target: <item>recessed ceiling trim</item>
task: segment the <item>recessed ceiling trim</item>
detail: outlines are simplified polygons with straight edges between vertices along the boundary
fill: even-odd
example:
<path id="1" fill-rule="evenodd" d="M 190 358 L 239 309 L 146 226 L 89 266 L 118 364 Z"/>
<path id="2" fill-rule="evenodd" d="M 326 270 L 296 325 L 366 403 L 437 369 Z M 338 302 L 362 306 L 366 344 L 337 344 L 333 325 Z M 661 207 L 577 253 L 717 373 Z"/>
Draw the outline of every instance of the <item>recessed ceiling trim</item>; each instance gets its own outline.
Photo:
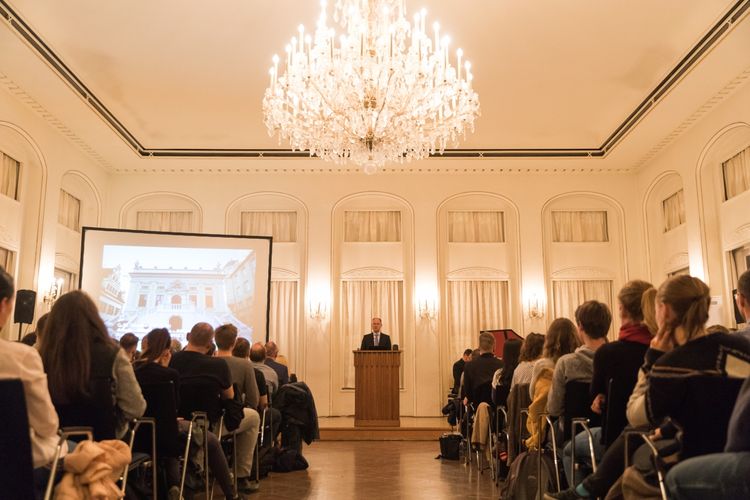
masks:
<path id="1" fill-rule="evenodd" d="M 743 18 L 750 8 L 750 0 L 738 0 L 707 32 L 649 94 L 607 138 L 601 146 L 588 148 L 526 148 L 448 149 L 442 155 L 434 154 L 430 157 L 460 158 L 605 158 L 640 121 L 700 60 L 710 50 Z M 303 158 L 312 156 L 307 152 L 288 149 L 256 149 L 248 148 L 226 149 L 188 148 L 147 148 L 137 138 L 70 69 L 42 39 L 10 6 L 6 0 L 0 0 L 0 14 L 14 31 L 83 99 L 89 104 L 91 108 L 140 157 L 199 158 Z"/>

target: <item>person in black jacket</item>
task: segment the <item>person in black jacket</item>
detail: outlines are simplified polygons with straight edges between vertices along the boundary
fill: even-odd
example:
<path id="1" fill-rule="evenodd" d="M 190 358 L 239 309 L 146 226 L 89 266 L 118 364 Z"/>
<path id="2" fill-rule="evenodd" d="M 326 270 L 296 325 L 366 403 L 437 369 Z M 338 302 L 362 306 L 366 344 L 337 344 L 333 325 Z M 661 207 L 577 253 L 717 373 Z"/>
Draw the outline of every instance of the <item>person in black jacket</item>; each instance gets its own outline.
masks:
<path id="1" fill-rule="evenodd" d="M 360 349 L 363 350 L 391 350 L 391 343 L 390 336 L 382 332 L 381 333 L 382 323 L 381 318 L 373 317 L 371 323 L 372 332 L 363 336 Z"/>
<path id="2" fill-rule="evenodd" d="M 463 375 L 465 364 L 471 360 L 471 356 L 473 351 L 472 349 L 466 349 L 463 354 L 462 357 L 453 364 L 452 369 L 453 380 L 454 382 L 452 390 L 453 394 L 459 394 L 460 387 L 461 381 L 461 376 Z"/>
<path id="3" fill-rule="evenodd" d="M 479 339 L 479 350 L 480 354 L 477 359 L 469 362 L 465 365 L 464 372 L 464 389 L 465 395 L 469 402 L 474 404 L 475 409 L 482 401 L 492 405 L 491 394 L 491 381 L 496 370 L 504 368 L 503 362 L 494 355 L 495 338 L 491 333 L 485 332 L 481 332 Z"/>

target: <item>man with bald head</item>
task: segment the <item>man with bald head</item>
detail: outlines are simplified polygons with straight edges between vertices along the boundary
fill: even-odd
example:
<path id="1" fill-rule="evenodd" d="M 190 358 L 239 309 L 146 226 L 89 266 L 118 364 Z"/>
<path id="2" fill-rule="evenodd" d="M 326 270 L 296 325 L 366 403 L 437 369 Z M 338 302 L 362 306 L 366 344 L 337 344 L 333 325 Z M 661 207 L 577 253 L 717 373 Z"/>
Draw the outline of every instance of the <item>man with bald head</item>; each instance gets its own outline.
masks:
<path id="1" fill-rule="evenodd" d="M 266 383 L 269 387 L 270 396 L 276 393 L 279 387 L 279 379 L 277 373 L 269 366 L 265 362 L 267 357 L 265 346 L 258 341 L 251 346 L 250 353 L 250 360 L 253 367 L 261 371 L 266 379 Z"/>
<path id="2" fill-rule="evenodd" d="M 269 341 L 265 345 L 266 357 L 264 364 L 271 367 L 276 373 L 278 377 L 279 387 L 289 383 L 289 373 L 287 367 L 276 361 L 276 358 L 278 354 L 278 347 L 275 342 Z"/>
<path id="3" fill-rule="evenodd" d="M 371 319 L 371 333 L 364 335 L 362 340 L 360 350 L 391 350 L 391 341 L 389 335 L 381 332 L 382 324 L 381 318 L 375 317 Z"/>

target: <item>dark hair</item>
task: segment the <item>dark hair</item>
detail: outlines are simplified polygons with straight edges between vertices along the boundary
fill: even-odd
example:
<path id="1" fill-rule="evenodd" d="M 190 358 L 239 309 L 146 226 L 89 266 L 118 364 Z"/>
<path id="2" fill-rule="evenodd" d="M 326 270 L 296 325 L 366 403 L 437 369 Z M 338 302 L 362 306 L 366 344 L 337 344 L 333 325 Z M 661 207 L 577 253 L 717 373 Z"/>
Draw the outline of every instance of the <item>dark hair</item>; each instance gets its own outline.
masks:
<path id="1" fill-rule="evenodd" d="M 266 357 L 266 350 L 263 344 L 258 342 L 253 344 L 250 350 L 250 360 L 254 362 L 259 363 L 264 361 Z"/>
<path id="2" fill-rule="evenodd" d="M 671 307 L 675 317 L 670 323 L 663 326 L 674 342 L 675 329 L 682 326 L 686 335 L 686 341 L 689 341 L 702 332 L 708 319 L 708 312 L 710 305 L 710 289 L 703 281 L 694 277 L 684 275 L 671 278 L 662 284 L 657 293 L 657 300 Z"/>
<path id="3" fill-rule="evenodd" d="M 597 301 L 591 300 L 579 305 L 575 312 L 575 320 L 589 338 L 596 339 L 605 338 L 610 327 L 612 318 L 610 311 L 607 305 Z"/>
<path id="4" fill-rule="evenodd" d="M 116 347 L 115 342 L 110 338 L 93 300 L 83 291 L 75 290 L 62 295 L 53 305 L 43 334 L 40 338 L 40 353 L 48 379 L 50 394 L 54 402 L 67 403 L 74 401 L 79 395 L 87 395 L 91 368 L 91 348 L 94 343 L 102 343 Z"/>
<path id="5" fill-rule="evenodd" d="M 538 359 L 542 354 L 545 340 L 545 336 L 541 334 L 532 332 L 524 338 L 519 358 L 519 362 L 526 361 L 532 361 Z"/>
<path id="6" fill-rule="evenodd" d="M 738 280 L 737 285 L 737 289 L 738 293 L 742 295 L 747 301 L 750 301 L 750 269 L 741 274 Z"/>
<path id="7" fill-rule="evenodd" d="M 643 295 L 649 290 L 654 288 L 652 284 L 642 280 L 633 280 L 626 283 L 621 289 L 618 294 L 618 300 L 629 317 L 635 322 L 644 322 Z"/>
<path id="8" fill-rule="evenodd" d="M 470 356 L 472 354 L 473 350 L 471 349 L 466 349 L 463 354 L 465 356 Z"/>
<path id="9" fill-rule="evenodd" d="M 138 365 L 147 363 L 154 362 L 163 354 L 165 350 L 171 350 L 171 337 L 169 331 L 165 328 L 157 328 L 151 330 L 144 338 L 146 348 L 137 363 Z"/>
<path id="10" fill-rule="evenodd" d="M 214 331 L 213 327 L 209 324 L 204 322 L 199 322 L 193 326 L 191 330 L 188 334 L 188 342 L 199 347 L 209 347 L 213 345 Z"/>
<path id="11" fill-rule="evenodd" d="M 520 357 L 520 353 L 522 346 L 522 342 L 518 340 L 512 339 L 510 340 L 506 340 L 503 347 L 503 355 L 502 359 L 503 363 L 503 367 L 501 373 L 501 378 L 503 385 L 509 388 L 510 387 L 514 372 L 519 362 Z"/>
<path id="12" fill-rule="evenodd" d="M 128 350 L 138 345 L 139 339 L 135 334 L 130 332 L 123 334 L 119 341 L 120 347 L 127 351 Z"/>
<path id="13" fill-rule="evenodd" d="M 43 331 L 45 327 L 48 320 L 49 314 L 50 313 L 45 313 L 37 319 L 36 327 L 35 331 L 39 337 L 40 336 L 43 335 Z"/>
<path id="14" fill-rule="evenodd" d="M 557 318 L 551 323 L 545 336 L 544 353 L 544 357 L 552 359 L 556 363 L 561 356 L 574 352 L 578 345 L 575 325 L 568 318 Z"/>
<path id="15" fill-rule="evenodd" d="M 238 338 L 232 351 L 232 356 L 246 359 L 249 357 L 250 349 L 250 344 L 248 340 L 244 338 Z"/>
<path id="16" fill-rule="evenodd" d="M 6 272 L 4 268 L 0 265 L 0 301 L 6 299 L 12 299 L 14 295 L 15 291 L 14 281 L 12 276 Z"/>
<path id="17" fill-rule="evenodd" d="M 215 342 L 218 348 L 225 351 L 232 349 L 233 345 L 234 345 L 238 335 L 238 330 L 236 326 L 232 324 L 224 324 L 215 329 Z"/>

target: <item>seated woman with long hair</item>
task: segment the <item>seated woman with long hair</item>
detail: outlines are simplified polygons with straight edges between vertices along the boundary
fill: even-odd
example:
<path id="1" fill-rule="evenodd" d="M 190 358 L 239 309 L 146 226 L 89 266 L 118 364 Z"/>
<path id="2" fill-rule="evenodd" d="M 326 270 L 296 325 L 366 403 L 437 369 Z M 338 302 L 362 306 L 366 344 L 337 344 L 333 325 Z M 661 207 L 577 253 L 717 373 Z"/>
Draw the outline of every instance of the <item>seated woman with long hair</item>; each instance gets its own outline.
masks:
<path id="1" fill-rule="evenodd" d="M 47 375 L 49 388 L 53 403 L 59 415 L 62 426 L 93 426 L 96 439 L 105 439 L 125 436 L 129 420 L 143 415 L 146 405 L 129 360 L 116 342 L 110 337 L 94 303 L 86 293 L 81 291 L 72 291 L 61 296 L 52 307 L 44 330 L 39 332 L 39 349 Z M 100 390 L 103 386 L 112 393 L 112 401 L 104 401 L 101 396 L 107 392 Z M 106 420 L 114 421 L 114 430 L 98 425 Z M 113 415 L 102 418 L 109 411 L 115 411 Z"/>
<path id="2" fill-rule="evenodd" d="M 540 416 L 545 413 L 555 365 L 562 355 L 574 352 L 578 346 L 578 342 L 575 325 L 567 318 L 557 318 L 550 325 L 545 338 L 543 357 L 534 364 L 532 379 L 529 388 L 532 401 L 530 406 L 526 425 L 531 436 L 525 441 L 527 448 L 534 450 L 539 448 L 539 443 L 544 440 L 544 435 L 540 435 Z"/>

